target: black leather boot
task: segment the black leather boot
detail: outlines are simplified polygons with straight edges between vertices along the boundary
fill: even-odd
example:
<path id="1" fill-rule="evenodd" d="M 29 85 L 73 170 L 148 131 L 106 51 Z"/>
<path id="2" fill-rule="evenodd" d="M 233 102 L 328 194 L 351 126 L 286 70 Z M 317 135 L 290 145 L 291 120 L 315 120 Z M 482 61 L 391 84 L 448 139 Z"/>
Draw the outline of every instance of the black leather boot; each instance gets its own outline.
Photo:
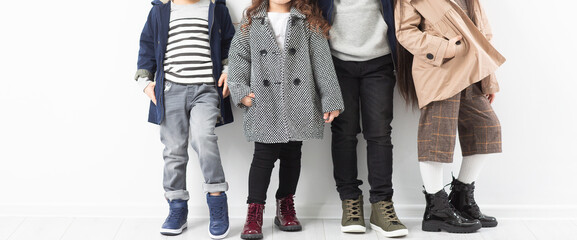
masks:
<path id="1" fill-rule="evenodd" d="M 471 233 L 476 231 L 482 227 L 480 220 L 463 218 L 458 211 L 449 203 L 447 194 L 443 189 L 434 194 L 429 194 L 424 191 L 426 199 L 426 207 L 422 225 L 422 230 L 436 232 L 443 230 L 452 233 Z"/>
<path id="2" fill-rule="evenodd" d="M 495 217 L 487 216 L 482 213 L 479 208 L 475 201 L 474 196 L 474 182 L 470 184 L 466 184 L 454 178 L 451 184 L 451 192 L 449 196 L 449 200 L 452 205 L 460 212 L 462 216 L 471 219 L 478 219 L 481 223 L 483 227 L 495 227 L 498 223 Z"/>

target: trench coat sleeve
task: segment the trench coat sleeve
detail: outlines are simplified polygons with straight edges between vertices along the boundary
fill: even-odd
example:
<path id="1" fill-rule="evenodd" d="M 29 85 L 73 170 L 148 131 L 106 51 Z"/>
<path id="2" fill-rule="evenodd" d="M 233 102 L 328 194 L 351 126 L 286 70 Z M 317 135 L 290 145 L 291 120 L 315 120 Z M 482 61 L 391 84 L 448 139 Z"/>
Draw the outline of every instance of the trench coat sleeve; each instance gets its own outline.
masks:
<path id="1" fill-rule="evenodd" d="M 251 93 L 250 85 L 251 69 L 250 35 L 250 25 L 243 29 L 242 26 L 248 22 L 244 18 L 240 25 L 240 29 L 235 35 L 232 40 L 228 57 L 229 61 L 229 75 L 227 81 L 231 94 L 232 101 L 236 106 L 241 108 L 246 107 L 241 103 L 241 99 Z"/>
<path id="2" fill-rule="evenodd" d="M 480 1 L 479 4 L 480 17 L 482 18 L 482 31 L 488 41 L 491 41 L 493 36 L 492 28 L 491 27 L 484 9 L 481 5 Z"/>
<path id="3" fill-rule="evenodd" d="M 491 73 L 490 75 L 481 80 L 482 92 L 485 94 L 491 94 L 499 92 L 500 88 L 495 73 Z M 480 2 L 478 3 L 482 25 L 482 32 L 487 40 L 491 42 L 493 35 L 492 29 L 489 22 L 485 11 Z"/>
<path id="4" fill-rule="evenodd" d="M 333 63 L 328 41 L 322 34 L 315 31 L 312 31 L 309 41 L 310 46 L 309 47 L 312 71 L 315 83 L 321 97 L 322 109 L 324 113 L 338 110 L 343 113 L 344 109 L 344 105 L 340 88 Z"/>
<path id="5" fill-rule="evenodd" d="M 140 39 L 140 46 L 137 64 L 137 71 L 134 78 L 136 81 L 140 78 L 147 78 L 152 81 L 154 81 L 154 74 L 156 71 L 157 65 L 155 55 L 155 49 L 152 24 L 154 23 L 153 18 L 153 8 L 149 13 L 147 20 L 141 34 Z"/>
<path id="6" fill-rule="evenodd" d="M 444 56 L 449 44 L 448 40 L 442 37 L 436 36 L 420 30 L 419 27 L 423 19 L 419 12 L 411 5 L 410 0 L 398 0 L 395 6 L 395 19 L 396 35 L 399 43 L 416 57 L 423 59 L 423 61 L 436 66 L 441 66 L 443 62 Z"/>

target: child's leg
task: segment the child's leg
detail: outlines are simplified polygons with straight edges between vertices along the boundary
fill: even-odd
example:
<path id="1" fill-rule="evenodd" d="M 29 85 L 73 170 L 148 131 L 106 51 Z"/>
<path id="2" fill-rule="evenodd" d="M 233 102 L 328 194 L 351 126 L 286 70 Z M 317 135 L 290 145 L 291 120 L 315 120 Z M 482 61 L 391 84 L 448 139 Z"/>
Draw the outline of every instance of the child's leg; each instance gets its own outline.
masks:
<path id="1" fill-rule="evenodd" d="M 421 162 L 419 163 L 421 175 L 423 182 L 425 190 L 428 193 L 433 194 L 443 189 L 443 163 L 436 162 L 432 162 Z"/>
<path id="2" fill-rule="evenodd" d="M 453 162 L 453 155 L 455 146 L 461 96 L 461 92 L 448 99 L 440 101 L 436 101 L 429 104 L 421 109 L 421 113 L 418 130 L 418 159 L 420 162 L 429 161 L 434 162 L 449 163 Z"/>
<path id="3" fill-rule="evenodd" d="M 276 216 L 274 221 L 281 231 L 299 231 L 303 229 L 296 215 L 296 213 L 293 200 L 300 174 L 302 152 L 301 154 L 302 141 L 292 141 L 290 142 L 281 144 L 280 151 L 279 187 L 276 193 Z"/>
<path id="4" fill-rule="evenodd" d="M 342 112 L 331 124 L 332 139 L 331 144 L 331 150 L 333 165 L 333 174 L 339 196 L 342 201 L 346 200 L 357 199 L 363 194 L 359 187 L 363 182 L 358 178 L 357 159 L 357 145 L 358 141 L 357 136 L 361 131 L 360 124 L 360 106 L 359 102 L 360 88 L 359 69 L 357 65 L 353 62 L 339 60 L 338 58 L 333 58 L 334 65 L 341 90 L 346 111 Z"/>
<path id="5" fill-rule="evenodd" d="M 188 144 L 189 128 L 188 115 L 186 111 L 186 94 L 187 96 L 186 86 L 172 83 L 166 81 L 164 94 L 165 100 L 165 115 L 164 120 L 160 125 L 160 130 L 161 142 L 166 146 L 163 153 L 164 161 L 164 177 L 163 184 L 165 192 L 165 197 L 170 201 L 176 199 L 185 200 L 189 200 L 189 194 L 186 188 L 186 168 L 188 160 L 188 155 L 187 150 Z"/>
<path id="6" fill-rule="evenodd" d="M 448 196 L 442 186 L 442 164 L 452 162 L 455 143 L 460 104 L 463 95 L 460 93 L 450 98 L 445 100 L 433 102 L 429 104 L 421 110 L 421 116 L 419 124 L 418 137 L 418 150 L 421 172 L 426 190 L 425 194 L 426 202 L 425 212 L 422 223 L 422 230 L 427 231 L 438 231 L 442 230 L 461 233 L 473 232 L 481 228 L 481 223 L 477 220 L 470 220 L 462 217 L 458 211 L 455 211 L 449 202 Z"/>
<path id="7" fill-rule="evenodd" d="M 302 146 L 302 141 L 293 141 L 282 145 L 280 149 L 280 154 L 279 185 L 278 189 L 276 193 L 276 198 L 279 199 L 295 194 L 298 181 L 300 176 L 301 164 L 301 158 L 302 154 L 301 150 Z"/>
<path id="8" fill-rule="evenodd" d="M 478 219 L 481 223 L 483 227 L 495 227 L 498 223 L 495 217 L 484 215 L 481 211 L 474 198 L 474 183 L 477 179 L 484 164 L 489 157 L 487 154 L 501 152 L 501 130 L 500 123 L 488 100 L 483 94 L 479 86 L 476 84 L 469 87 L 466 92 L 469 95 L 463 98 L 459 114 L 459 133 L 461 146 L 463 154 L 463 161 L 458 179 L 454 179 L 451 185 L 452 190 L 449 198 L 453 206 L 464 216 L 470 219 Z"/>
<path id="9" fill-rule="evenodd" d="M 418 136 L 418 153 L 421 175 L 426 192 L 432 194 L 440 191 L 443 187 L 443 163 L 449 163 L 453 161 L 453 153 L 455 145 L 457 128 L 458 116 L 461 94 L 459 93 L 451 98 L 441 101 L 433 102 L 421 109 L 421 116 L 419 121 Z"/>
<path id="10" fill-rule="evenodd" d="M 460 143 L 463 155 L 463 160 L 458 180 L 464 183 L 469 184 L 475 181 L 479 175 L 485 162 L 490 157 L 486 154 L 501 152 L 501 130 L 500 123 L 487 98 L 483 95 L 479 86 L 475 84 L 467 89 L 468 96 L 463 98 L 459 112 L 459 121 L 458 126 Z"/>
<path id="11" fill-rule="evenodd" d="M 165 107 L 165 116 L 164 120 L 160 125 L 160 132 L 161 140 L 165 147 L 163 154 L 165 163 L 164 168 L 164 178 L 163 183 L 165 191 L 165 197 L 169 201 L 170 211 L 160 230 L 161 234 L 168 235 L 179 235 L 187 226 L 187 215 L 188 211 L 187 202 L 189 198 L 189 194 L 186 188 L 186 168 L 188 160 L 187 147 L 188 149 L 188 136 L 189 130 L 186 101 L 187 95 L 187 86 L 166 82 L 164 87 Z"/>
<path id="12" fill-rule="evenodd" d="M 266 195 L 274 165 L 279 156 L 280 144 L 270 144 L 255 142 L 254 154 L 249 173 L 249 195 L 246 202 L 249 204 L 246 219 L 241 236 L 242 239 L 260 239 L 263 237 L 262 230 L 264 205 L 266 200 Z"/>
<path id="13" fill-rule="evenodd" d="M 217 142 L 218 137 L 215 135 L 214 130 L 220 111 L 218 107 L 219 99 L 216 87 L 212 85 L 203 84 L 201 85 L 189 85 L 188 88 L 194 93 L 189 101 L 192 101 L 192 107 L 190 111 L 190 124 L 191 138 L 190 145 L 198 154 L 201 169 L 205 179 L 204 192 L 216 193 L 228 190 L 228 185 L 226 181 L 222 165 Z"/>
<path id="14" fill-rule="evenodd" d="M 467 156 L 463 157 L 462 164 L 460 169 L 459 174 L 457 179 L 462 182 L 468 184 L 472 183 L 476 181 L 485 163 L 488 158 L 488 154 L 479 154 L 475 155 Z"/>
<path id="15" fill-rule="evenodd" d="M 270 144 L 255 142 L 255 147 L 253 159 L 249 174 L 249 195 L 246 203 L 253 203 L 264 204 L 266 200 L 266 195 L 274 165 L 279 156 L 280 144 Z"/>
<path id="16" fill-rule="evenodd" d="M 221 162 L 217 141 L 217 137 L 214 132 L 216 122 L 220 112 L 218 107 L 219 103 L 219 97 L 215 85 L 201 84 L 203 85 L 189 85 L 187 86 L 191 94 L 188 100 L 191 104 L 190 117 L 189 119 L 191 132 L 191 137 L 190 146 L 197 152 L 201 169 L 205 180 L 203 187 L 205 192 L 214 193 L 219 193 L 212 196 L 207 195 L 207 202 L 210 214 L 209 231 L 211 238 L 219 239 L 224 237 L 228 234 L 229 226 L 227 196 L 223 192 L 229 189 L 227 184 Z"/>
<path id="17" fill-rule="evenodd" d="M 393 194 L 393 185 L 392 181 L 393 167 L 393 147 L 391 139 L 391 134 L 392 130 L 391 123 L 393 119 L 393 100 L 395 83 L 394 66 L 392 59 L 390 55 L 386 55 L 369 61 L 363 62 L 363 72 L 360 90 L 363 136 L 367 143 L 367 157 L 368 179 L 370 187 L 370 203 L 375 203 L 386 200 L 391 201 Z"/>

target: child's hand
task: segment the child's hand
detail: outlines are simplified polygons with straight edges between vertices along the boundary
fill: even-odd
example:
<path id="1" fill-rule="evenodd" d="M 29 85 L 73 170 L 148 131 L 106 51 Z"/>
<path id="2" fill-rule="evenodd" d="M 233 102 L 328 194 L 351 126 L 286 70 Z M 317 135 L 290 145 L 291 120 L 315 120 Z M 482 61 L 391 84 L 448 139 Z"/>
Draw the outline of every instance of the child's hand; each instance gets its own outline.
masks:
<path id="1" fill-rule="evenodd" d="M 252 99 L 256 98 L 254 93 L 250 93 L 250 94 L 242 98 L 241 101 L 242 104 L 248 107 L 251 107 L 252 105 Z"/>
<path id="2" fill-rule="evenodd" d="M 449 40 L 448 47 L 446 51 L 445 52 L 444 58 L 451 58 L 455 57 L 456 53 L 456 49 L 458 44 L 455 43 L 459 42 L 462 38 L 462 36 L 457 36 L 450 39 Z"/>
<path id="3" fill-rule="evenodd" d="M 218 87 L 223 87 L 223 93 L 222 91 L 223 98 L 224 98 L 228 97 L 230 93 L 227 82 L 227 78 L 228 74 L 226 73 L 222 73 L 219 79 L 218 83 Z"/>
<path id="4" fill-rule="evenodd" d="M 490 104 L 492 104 L 495 99 L 496 95 L 494 92 L 493 94 L 489 94 L 485 95 L 488 99 Z"/>
<path id="5" fill-rule="evenodd" d="M 340 111 L 339 110 L 335 110 L 333 111 L 324 113 L 323 118 L 325 121 L 325 123 L 331 123 L 334 119 L 335 118 L 339 116 Z"/>
<path id="6" fill-rule="evenodd" d="M 154 90 L 156 83 L 157 82 L 150 82 L 147 87 L 144 89 L 144 93 L 150 98 L 155 105 L 157 103 L 155 95 Z"/>

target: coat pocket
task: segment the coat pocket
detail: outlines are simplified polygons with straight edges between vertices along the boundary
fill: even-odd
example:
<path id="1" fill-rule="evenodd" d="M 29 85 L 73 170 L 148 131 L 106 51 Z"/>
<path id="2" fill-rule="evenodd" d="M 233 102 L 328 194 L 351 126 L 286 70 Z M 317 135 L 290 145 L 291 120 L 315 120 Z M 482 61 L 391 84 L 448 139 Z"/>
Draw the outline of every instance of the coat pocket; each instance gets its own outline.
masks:
<path id="1" fill-rule="evenodd" d="M 438 23 L 438 28 L 442 29 L 443 33 L 443 37 L 448 40 L 459 36 L 463 38 L 455 43 L 455 57 L 456 57 L 463 56 L 467 54 L 468 44 L 467 40 L 464 35 L 459 29 L 453 21 L 452 17 L 448 16 L 455 10 L 451 10 L 446 13 L 444 17 Z M 456 12 L 453 14 L 457 14 Z"/>

